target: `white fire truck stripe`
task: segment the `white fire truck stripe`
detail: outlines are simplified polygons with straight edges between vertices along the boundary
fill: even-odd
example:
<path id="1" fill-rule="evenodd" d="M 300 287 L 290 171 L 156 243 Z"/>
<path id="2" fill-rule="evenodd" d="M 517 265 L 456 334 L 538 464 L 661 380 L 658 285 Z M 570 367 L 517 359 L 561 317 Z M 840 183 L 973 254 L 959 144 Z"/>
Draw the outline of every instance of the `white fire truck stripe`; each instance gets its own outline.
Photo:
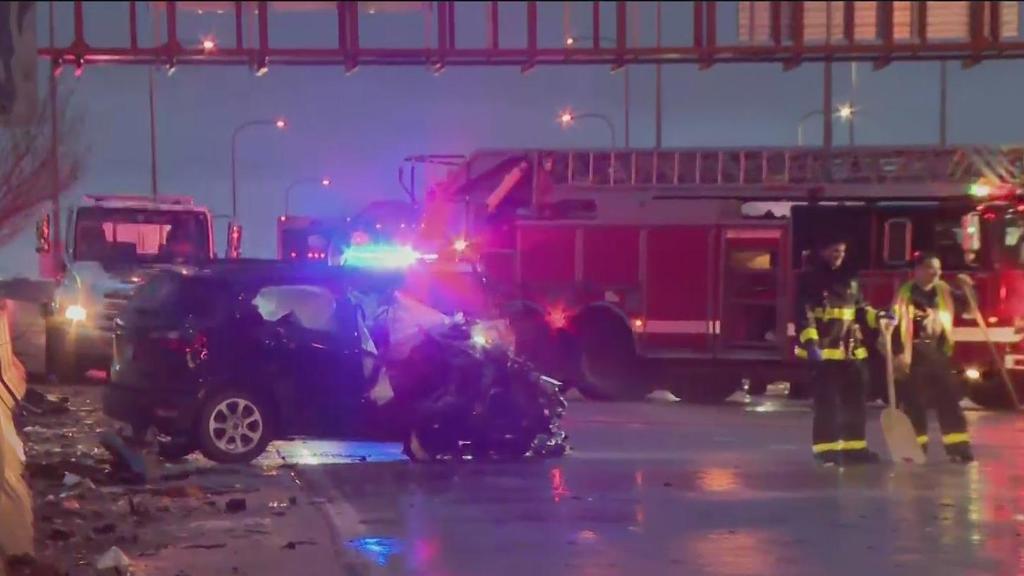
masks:
<path id="1" fill-rule="evenodd" d="M 1010 370 L 1024 370 L 1024 355 L 1006 355 L 1004 360 L 1005 362 L 1005 367 Z"/>
<path id="2" fill-rule="evenodd" d="M 988 329 L 989 335 L 993 342 L 1000 343 L 1013 343 L 1020 342 L 1022 338 L 1021 334 L 1016 333 L 1014 328 L 1010 327 L 991 327 Z M 955 327 L 953 330 L 953 337 L 958 342 L 985 342 L 984 332 L 978 327 Z"/>
<path id="3" fill-rule="evenodd" d="M 710 332 L 713 327 L 713 323 L 705 320 L 647 320 L 642 327 L 642 331 L 649 334 L 706 334 Z"/>

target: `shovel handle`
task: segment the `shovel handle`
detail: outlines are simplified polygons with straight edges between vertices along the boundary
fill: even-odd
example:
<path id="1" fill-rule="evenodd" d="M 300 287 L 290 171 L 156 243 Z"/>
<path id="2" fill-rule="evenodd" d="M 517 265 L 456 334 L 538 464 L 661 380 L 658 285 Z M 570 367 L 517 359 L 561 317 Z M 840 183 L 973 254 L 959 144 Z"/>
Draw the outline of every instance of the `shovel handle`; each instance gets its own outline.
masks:
<path id="1" fill-rule="evenodd" d="M 1006 368 L 1004 360 L 996 348 L 990 336 L 987 324 L 979 309 L 976 294 L 972 285 L 968 282 L 963 282 L 962 287 L 971 309 L 970 311 L 974 317 L 980 329 L 1011 398 L 1015 409 L 1020 410 L 1020 403 L 1015 388 Z"/>
<path id="2" fill-rule="evenodd" d="M 892 337 L 895 327 L 895 323 L 892 319 L 886 318 L 879 323 L 879 327 L 882 334 L 881 342 L 882 350 L 885 360 L 887 392 L 890 407 L 895 408 L 896 404 L 895 381 L 895 374 L 892 347 Z"/>

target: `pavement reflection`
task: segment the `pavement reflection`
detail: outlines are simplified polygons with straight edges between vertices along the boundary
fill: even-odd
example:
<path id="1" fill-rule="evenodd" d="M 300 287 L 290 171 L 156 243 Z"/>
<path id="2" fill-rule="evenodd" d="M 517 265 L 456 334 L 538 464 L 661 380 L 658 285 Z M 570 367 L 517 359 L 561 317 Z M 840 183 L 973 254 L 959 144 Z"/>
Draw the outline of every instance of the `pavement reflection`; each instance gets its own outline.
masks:
<path id="1" fill-rule="evenodd" d="M 440 575 L 505 574 L 635 575 L 640 574 L 840 574 L 980 574 L 1021 572 L 1024 564 L 1020 543 L 1024 519 L 1024 469 L 1018 444 L 1021 426 L 1013 415 L 976 413 L 970 415 L 981 463 L 963 467 L 944 462 L 940 445 L 933 446 L 929 464 L 918 467 L 884 465 L 860 468 L 824 469 L 812 466 L 806 449 L 809 421 L 801 409 L 750 412 L 749 405 L 703 408 L 674 405 L 610 405 L 578 403 L 572 407 L 569 426 L 577 452 L 562 460 L 418 465 L 399 460 L 398 448 L 386 445 L 314 443 L 278 447 L 285 458 L 305 458 L 299 472 L 315 479 L 311 486 L 354 510 L 352 523 L 338 527 L 346 547 L 367 560 L 375 573 Z M 868 440 L 882 446 L 873 424 Z"/>

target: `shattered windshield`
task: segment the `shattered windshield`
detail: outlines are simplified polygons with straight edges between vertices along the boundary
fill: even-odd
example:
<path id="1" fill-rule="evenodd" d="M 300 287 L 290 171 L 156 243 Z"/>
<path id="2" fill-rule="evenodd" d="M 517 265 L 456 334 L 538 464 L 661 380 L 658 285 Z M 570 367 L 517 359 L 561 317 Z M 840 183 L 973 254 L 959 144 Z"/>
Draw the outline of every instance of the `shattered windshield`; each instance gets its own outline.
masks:
<path id="1" fill-rule="evenodd" d="M 188 211 L 164 211 L 133 209 L 117 209 L 86 207 L 78 210 L 75 225 L 74 257 L 80 261 L 95 261 L 107 264 L 165 264 L 202 262 L 208 259 L 210 246 L 209 229 L 205 213 Z"/>

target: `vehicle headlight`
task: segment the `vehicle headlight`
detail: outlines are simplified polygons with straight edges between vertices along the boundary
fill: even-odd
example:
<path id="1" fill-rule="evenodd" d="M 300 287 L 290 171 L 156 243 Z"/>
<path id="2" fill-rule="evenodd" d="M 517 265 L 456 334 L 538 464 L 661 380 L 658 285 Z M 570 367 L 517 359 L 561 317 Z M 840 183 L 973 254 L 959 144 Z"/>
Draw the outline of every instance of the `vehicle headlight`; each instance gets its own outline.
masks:
<path id="1" fill-rule="evenodd" d="M 64 314 L 65 318 L 73 322 L 85 321 L 87 317 L 87 312 L 85 308 L 76 304 L 66 307 Z"/>
<path id="2" fill-rule="evenodd" d="M 980 380 L 982 376 L 982 371 L 975 367 L 969 367 L 964 371 L 964 375 L 967 379 L 972 381 L 976 381 Z"/>
<path id="3" fill-rule="evenodd" d="M 514 343 L 511 332 L 506 323 L 499 321 L 492 321 L 490 322 L 482 322 L 471 326 L 470 333 L 471 338 L 474 343 L 480 346 L 502 346 L 511 348 Z"/>

